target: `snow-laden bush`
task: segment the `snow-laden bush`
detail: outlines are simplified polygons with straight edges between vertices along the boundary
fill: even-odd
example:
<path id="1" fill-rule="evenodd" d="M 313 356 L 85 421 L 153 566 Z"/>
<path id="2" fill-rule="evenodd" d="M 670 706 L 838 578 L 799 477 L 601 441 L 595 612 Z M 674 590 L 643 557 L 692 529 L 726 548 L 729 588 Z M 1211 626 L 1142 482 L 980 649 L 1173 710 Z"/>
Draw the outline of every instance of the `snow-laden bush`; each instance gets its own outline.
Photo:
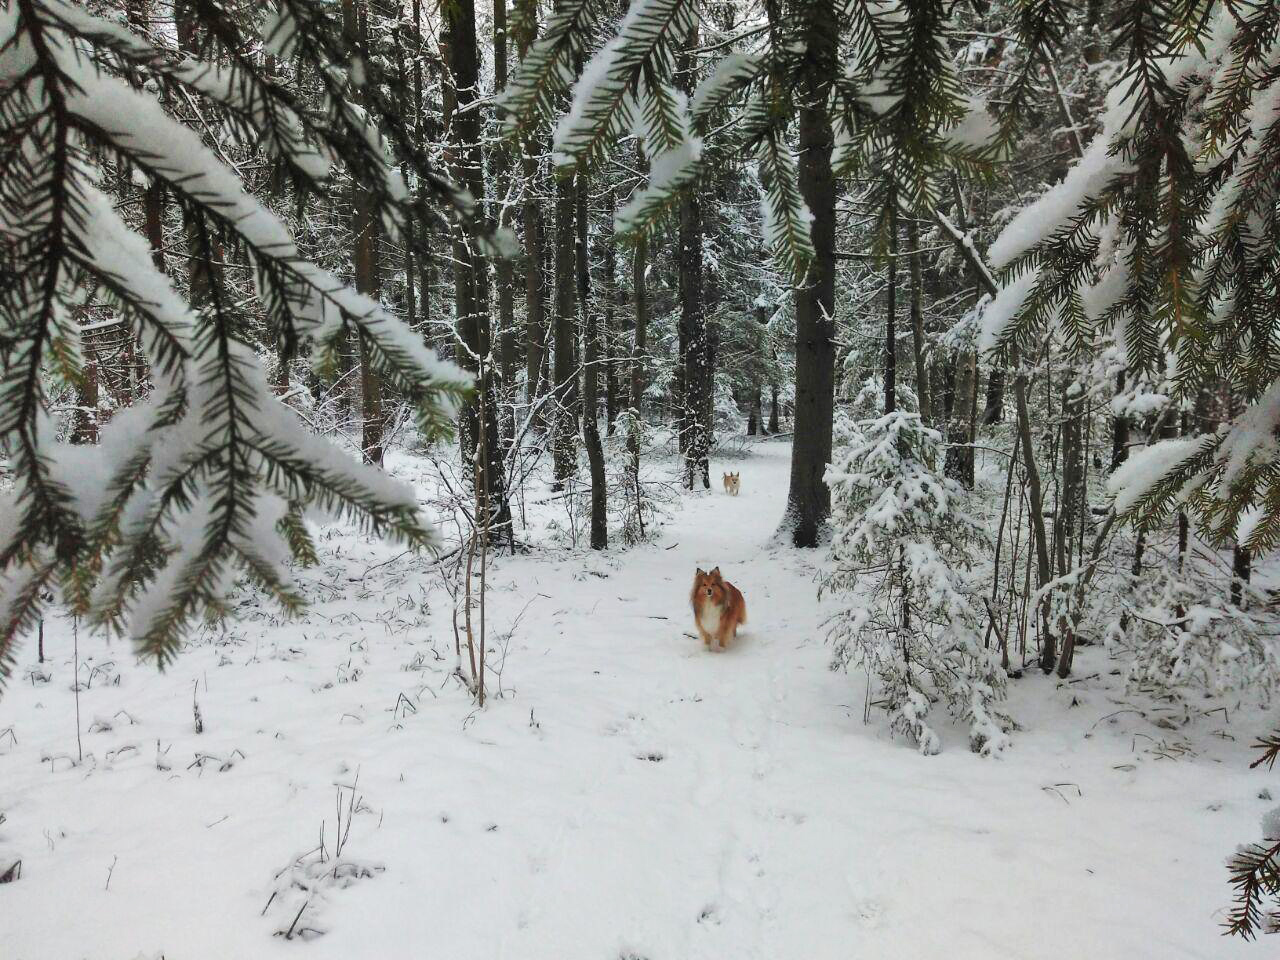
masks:
<path id="1" fill-rule="evenodd" d="M 615 423 L 615 437 L 606 447 L 607 460 L 606 467 L 609 480 L 611 518 L 617 525 L 624 544 L 632 545 L 651 539 L 667 514 L 666 505 L 672 498 L 670 490 L 663 485 L 644 480 L 642 468 L 642 457 L 651 444 L 650 428 L 632 407 L 619 411 Z"/>
<path id="2" fill-rule="evenodd" d="M 951 715 L 969 723 L 971 748 L 989 756 L 1008 746 L 1004 719 L 992 705 L 1003 696 L 1005 678 L 997 660 L 983 648 L 975 587 L 968 575 L 970 553 L 987 539 L 983 530 L 964 509 L 964 488 L 941 473 L 941 435 L 925 426 L 917 413 L 897 411 L 855 423 L 843 418 L 837 425 L 837 453 L 825 476 L 832 493 L 833 536 L 830 571 L 822 580 L 820 591 L 847 599 L 844 608 L 829 621 L 829 636 L 835 647 L 834 667 L 863 666 L 880 684 L 877 702 L 888 711 L 892 728 L 910 736 L 925 755 L 939 752 L 942 740 L 926 720 L 933 702 L 944 701 Z"/>
<path id="3" fill-rule="evenodd" d="M 845 388 L 852 413 L 859 418 L 871 418 L 877 416 L 883 408 L 884 384 L 883 379 L 878 373 L 865 378 L 860 387 L 855 387 L 856 381 L 850 380 Z M 919 411 L 919 398 L 909 384 L 895 383 L 896 406 L 901 410 L 914 413 Z"/>
<path id="4" fill-rule="evenodd" d="M 1216 572 L 1208 577 L 1191 562 L 1182 573 L 1172 568 L 1156 568 L 1132 586 L 1119 605 L 1123 612 L 1107 629 L 1107 642 L 1112 653 L 1124 666 L 1128 685 L 1165 696 L 1182 697 L 1190 693 L 1222 694 L 1235 690 L 1250 690 L 1266 703 L 1280 687 L 1280 648 L 1269 612 L 1266 617 L 1234 605 Z"/>

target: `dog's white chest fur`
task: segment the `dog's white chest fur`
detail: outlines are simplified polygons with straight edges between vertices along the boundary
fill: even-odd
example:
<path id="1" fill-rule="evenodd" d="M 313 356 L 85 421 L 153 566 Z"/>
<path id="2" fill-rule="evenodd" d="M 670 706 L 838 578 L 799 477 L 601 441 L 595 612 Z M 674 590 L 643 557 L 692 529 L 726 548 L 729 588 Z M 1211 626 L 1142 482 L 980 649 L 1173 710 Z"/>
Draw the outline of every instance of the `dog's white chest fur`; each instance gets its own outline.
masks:
<path id="1" fill-rule="evenodd" d="M 714 636 L 719 632 L 722 611 L 719 606 L 712 603 L 704 603 L 699 608 L 697 618 L 700 627 L 706 632 Z"/>

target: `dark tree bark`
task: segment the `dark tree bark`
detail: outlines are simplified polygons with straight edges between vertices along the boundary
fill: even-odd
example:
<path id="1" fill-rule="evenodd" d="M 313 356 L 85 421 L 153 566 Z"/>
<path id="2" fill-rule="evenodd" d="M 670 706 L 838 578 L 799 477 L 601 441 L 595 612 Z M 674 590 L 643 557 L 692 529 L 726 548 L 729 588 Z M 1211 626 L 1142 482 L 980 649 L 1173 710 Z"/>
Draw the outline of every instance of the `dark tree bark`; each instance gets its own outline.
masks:
<path id="1" fill-rule="evenodd" d="M 632 288 L 634 300 L 634 340 L 630 368 L 630 405 L 637 418 L 643 418 L 643 400 L 646 387 L 645 372 L 647 361 L 647 332 L 649 308 L 646 273 L 647 267 L 647 240 L 641 238 L 633 250 L 632 267 Z"/>
<path id="2" fill-rule="evenodd" d="M 1005 370 L 993 366 L 989 372 L 987 380 L 984 409 L 979 422 L 984 426 L 990 426 L 1003 422 L 1004 393 L 1005 389 Z"/>
<path id="3" fill-rule="evenodd" d="M 603 327 L 601 333 L 601 348 L 603 352 L 603 367 L 605 378 L 605 397 L 607 436 L 613 436 L 615 429 L 615 422 L 619 406 L 617 368 L 615 353 L 617 339 L 616 328 L 617 287 L 616 280 L 616 243 L 613 233 L 615 206 L 613 191 L 609 189 L 606 196 L 603 214 L 605 234 L 603 265 Z"/>
<path id="4" fill-rule="evenodd" d="M 415 287 L 416 266 L 414 253 L 416 226 L 412 218 L 406 218 L 403 230 L 405 243 L 403 248 L 405 287 L 406 321 L 412 329 L 417 329 L 417 299 Z M 393 28 L 394 45 L 396 50 L 398 81 L 400 85 L 401 96 L 399 107 L 403 115 L 415 118 L 415 130 L 417 121 L 418 107 L 411 101 L 412 97 L 402 27 L 397 23 Z M 274 63 L 274 58 L 268 57 L 268 63 Z"/>
<path id="5" fill-rule="evenodd" d="M 944 467 L 945 474 L 971 489 L 974 484 L 974 452 L 972 447 L 975 437 L 975 429 L 978 374 L 976 352 L 972 350 L 960 350 L 954 358 L 954 374 L 950 390 L 946 428 L 947 444 Z M 957 175 L 953 175 L 951 181 L 956 213 L 962 230 L 968 231 L 967 217 Z M 970 273 L 977 277 L 982 275 L 982 270 L 971 264 Z"/>
<path id="6" fill-rule="evenodd" d="M 833 131 L 827 105 L 829 92 L 838 69 L 836 14 L 832 0 L 816 0 L 804 7 L 806 59 L 800 80 L 799 141 L 799 188 L 812 215 L 811 233 L 815 255 L 804 287 L 796 291 L 796 390 L 794 434 L 787 511 L 783 524 L 797 547 L 815 547 L 821 542 L 830 511 L 830 492 L 823 478 L 831 457 L 834 404 L 835 352 L 834 336 L 836 184 L 832 172 Z"/>
<path id="7" fill-rule="evenodd" d="M 1037 588 L 1042 587 L 1051 580 L 1051 568 L 1047 534 L 1044 525 L 1042 488 L 1038 468 L 1036 464 L 1027 398 L 1027 377 L 1015 353 L 1013 363 L 1017 370 L 1014 381 L 1018 434 L 1027 481 L 1029 503 L 1028 507 L 1034 542 L 1037 573 Z M 1057 660 L 1055 637 L 1046 629 L 1045 618 L 1037 611 L 1041 623 L 1042 647 L 1040 666 L 1047 673 L 1053 669 Z"/>
<path id="8" fill-rule="evenodd" d="M 1127 458 L 1130 439 L 1130 426 L 1128 418 L 1124 413 L 1118 413 L 1112 417 L 1112 449 L 1110 465 L 1110 471 L 1114 472 Z M 1117 376 L 1116 387 L 1116 394 L 1121 393 L 1125 387 L 1125 374 L 1122 370 Z"/>
<path id="9" fill-rule="evenodd" d="M 546 318 L 546 279 L 544 269 L 545 230 L 540 202 L 535 198 L 525 200 L 523 209 L 526 283 L 526 324 L 525 328 L 526 364 L 526 400 L 532 406 L 542 394 L 545 382 L 546 346 L 548 334 Z M 536 174 L 536 164 L 531 159 L 525 158 L 526 176 L 532 181 Z"/>
<path id="10" fill-rule="evenodd" d="M 183 217 L 188 249 L 187 263 L 191 305 L 196 308 L 209 304 L 216 281 L 220 279 L 223 256 L 220 240 L 215 236 L 206 236 L 200 223 L 184 212 Z M 175 25 L 179 51 L 186 54 L 199 55 L 197 34 L 200 27 L 198 12 L 188 2 L 175 6 Z M 344 0 L 344 8 L 348 4 L 353 0 Z M 153 259 L 156 253 L 153 241 Z"/>
<path id="11" fill-rule="evenodd" d="M 500 394 L 507 411 L 499 417 L 505 448 L 514 441 L 517 337 L 514 308 L 514 265 L 508 257 L 500 257 L 494 265 L 498 299 Z M 511 221 L 509 206 L 501 195 L 510 188 L 512 165 L 511 147 L 501 143 L 492 154 L 492 177 L 495 188 L 496 221 L 500 227 L 508 228 Z M 505 90 L 508 75 L 507 52 L 508 48 L 506 0 L 493 0 L 493 47 L 495 91 Z M 502 119 L 506 111 L 498 108 L 498 119 Z"/>
<path id="12" fill-rule="evenodd" d="M 896 196 L 891 190 L 888 202 L 890 206 L 889 222 L 890 226 L 887 288 L 886 293 L 886 314 L 883 362 L 883 403 L 885 414 L 897 411 L 896 392 L 897 367 L 896 318 L 898 234 Z"/>
<path id="13" fill-rule="evenodd" d="M 380 225 L 374 209 L 374 199 L 357 178 L 353 178 L 351 227 L 353 236 L 353 258 L 356 289 L 376 301 L 381 298 L 381 270 L 379 245 Z M 357 341 L 360 363 L 360 390 L 362 401 L 362 451 L 366 463 L 381 465 L 383 461 L 383 436 L 384 420 L 381 384 L 369 361 L 369 346 L 365 337 L 359 334 Z M 367 12 L 358 0 L 343 0 L 344 31 L 349 44 L 363 56 L 368 56 Z M 362 99 L 357 87 L 356 100 Z"/>
<path id="14" fill-rule="evenodd" d="M 1056 520 L 1055 541 L 1058 558 L 1059 575 L 1065 575 L 1071 567 L 1071 546 L 1077 526 L 1084 518 L 1083 499 L 1085 478 L 1082 439 L 1084 391 L 1073 391 L 1074 384 L 1068 384 L 1063 395 L 1063 420 L 1061 438 L 1062 464 L 1062 488 L 1061 501 Z"/>
<path id="15" fill-rule="evenodd" d="M 646 385 L 645 380 L 648 315 L 649 310 L 646 273 L 647 265 L 647 240 L 642 237 L 635 245 L 631 264 L 632 292 L 634 300 L 634 338 L 629 370 L 630 412 L 635 419 L 634 428 L 626 438 L 627 453 L 630 459 L 629 497 L 634 493 L 639 537 L 644 538 L 644 524 L 640 475 L 640 427 L 643 421 L 643 398 Z M 646 164 L 642 153 L 638 158 L 640 168 L 645 168 Z"/>
<path id="16" fill-rule="evenodd" d="M 577 472 L 577 368 L 574 345 L 575 335 L 575 237 L 576 176 L 561 178 L 557 184 L 556 217 L 554 340 L 554 366 L 553 387 L 555 394 L 552 446 L 554 478 L 553 490 L 562 490 L 565 481 Z"/>
<path id="17" fill-rule="evenodd" d="M 96 444 L 99 438 L 99 369 L 94 349 L 90 343 L 84 344 L 85 360 L 82 367 L 80 380 L 76 383 L 77 406 L 71 440 L 75 444 Z"/>
<path id="18" fill-rule="evenodd" d="M 925 359 L 927 347 L 925 336 L 922 305 L 923 288 L 918 224 L 913 216 L 907 220 L 908 241 L 911 248 L 909 258 L 911 289 L 911 313 L 913 358 L 916 378 L 916 390 L 919 400 L 920 417 L 927 423 L 933 423 L 931 400 L 932 393 Z"/>
<path id="19" fill-rule="evenodd" d="M 947 444 L 944 469 L 946 474 L 971 489 L 974 483 L 974 465 L 973 436 L 971 426 L 976 394 L 976 353 L 966 350 L 958 354 L 955 361 L 955 377 L 952 407 L 947 426 Z"/>
<path id="20" fill-rule="evenodd" d="M 577 183 L 577 270 L 579 307 L 583 320 L 584 357 L 583 416 L 583 434 L 591 480 L 591 502 L 590 545 L 593 550 L 604 550 L 608 545 L 607 522 L 607 485 L 602 446 L 598 427 L 599 405 L 599 367 L 601 358 L 599 320 L 590 299 L 590 262 L 588 246 L 589 230 L 588 185 L 585 175 L 580 174 Z"/>
<path id="21" fill-rule="evenodd" d="M 489 320 L 489 292 L 485 264 L 461 229 L 456 231 L 453 244 L 456 318 L 460 343 L 459 358 L 463 366 L 479 375 L 478 394 L 463 409 L 461 436 L 464 464 L 480 463 L 472 478 L 487 522 L 496 540 L 513 537 L 498 424 L 496 381 L 488 358 L 492 347 Z M 485 201 L 483 166 L 480 150 L 481 130 L 480 115 L 476 105 L 479 71 L 474 0 L 459 0 L 444 7 L 443 47 L 447 50 L 453 85 L 448 158 L 454 178 L 469 190 L 480 205 Z"/>
<path id="22" fill-rule="evenodd" d="M 1237 543 L 1233 548 L 1232 577 L 1230 595 L 1232 604 L 1242 609 L 1246 606 L 1244 588 L 1251 580 L 1252 558 L 1251 551 Z"/>
<path id="23" fill-rule="evenodd" d="M 412 13 L 414 25 L 413 34 L 415 53 L 413 60 L 413 79 L 414 101 L 413 106 L 414 130 L 420 143 L 428 136 L 424 109 L 422 19 L 421 0 L 412 0 Z M 430 257 L 420 255 L 415 263 L 419 292 L 421 327 L 425 342 L 431 344 L 431 300 L 430 296 L 433 268 Z M 428 240 L 431 234 L 428 225 L 414 225 L 412 230 L 423 229 Z M 413 281 L 411 276 L 406 280 L 412 287 Z M 412 238 L 413 234 L 408 232 L 407 237 Z"/>
<path id="24" fill-rule="evenodd" d="M 703 283 L 702 228 L 701 205 L 699 199 L 690 188 L 680 200 L 680 213 L 678 263 L 680 299 L 680 339 L 682 351 L 683 384 L 681 425 L 684 436 L 684 486 L 691 491 L 700 477 L 705 489 L 709 489 L 709 451 L 711 439 L 709 416 L 712 379 L 710 347 L 706 318 Z"/>

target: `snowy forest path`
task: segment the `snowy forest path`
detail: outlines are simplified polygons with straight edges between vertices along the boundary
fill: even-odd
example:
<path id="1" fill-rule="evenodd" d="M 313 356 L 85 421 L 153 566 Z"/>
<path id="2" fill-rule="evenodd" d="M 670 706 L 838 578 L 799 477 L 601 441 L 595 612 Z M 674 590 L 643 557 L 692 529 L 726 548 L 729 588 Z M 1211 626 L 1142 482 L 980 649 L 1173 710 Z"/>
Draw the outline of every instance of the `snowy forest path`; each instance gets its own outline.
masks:
<path id="1" fill-rule="evenodd" d="M 940 721 L 944 753 L 924 759 L 877 716 L 864 725 L 864 677 L 831 670 L 815 576 L 826 555 L 779 545 L 772 539 L 787 497 L 790 445 L 767 439 L 725 465 L 742 474 L 740 497 L 716 489 L 685 494 L 651 544 L 602 552 L 559 550 L 493 558 L 487 573 L 492 700 L 480 711 L 453 677 L 452 603 L 426 561 L 340 526 L 327 529 L 321 566 L 301 573 L 315 605 L 303 620 L 288 623 L 250 605 L 239 623 L 200 635 L 164 674 L 81 631 L 80 658 L 84 761 L 76 761 L 74 657 L 69 623 L 50 623 L 45 664 L 23 671 L 0 702 L 0 857 L 24 860 L 21 881 L 0 887 L 0 942 L 15 960 L 173 956 L 201 960 L 307 953 L 308 960 L 359 960 L 420 955 L 458 960 L 873 960 L 946 957 L 958 960 L 1213 959 L 1249 956 L 1249 945 L 1221 939 L 1214 910 L 1227 899 L 1221 861 L 1225 839 L 1251 835 L 1266 784 L 1280 794 L 1280 775 L 1250 772 L 1241 742 L 1202 737 L 1175 763 L 1146 745 L 1180 735 L 1139 720 L 1093 686 L 1028 675 L 1012 688 L 1021 729 L 1007 759 L 986 761 L 965 750 L 965 731 Z M 716 567 L 745 594 L 749 623 L 725 653 L 708 652 L 695 637 L 689 595 L 695 567 Z M 337 871 L 334 859 L 315 865 L 318 836 L 334 856 L 336 792 L 359 794 L 341 857 L 348 879 L 310 889 L 294 883 L 306 870 Z M 430 495 L 432 464 L 406 457 L 390 467 Z M 66 904 L 67 923 L 55 930 L 10 919 L 41 914 L 51 901 Z M 274 935 L 295 922 L 316 934 L 304 947 Z M 539 523 L 564 502 L 545 500 Z"/>

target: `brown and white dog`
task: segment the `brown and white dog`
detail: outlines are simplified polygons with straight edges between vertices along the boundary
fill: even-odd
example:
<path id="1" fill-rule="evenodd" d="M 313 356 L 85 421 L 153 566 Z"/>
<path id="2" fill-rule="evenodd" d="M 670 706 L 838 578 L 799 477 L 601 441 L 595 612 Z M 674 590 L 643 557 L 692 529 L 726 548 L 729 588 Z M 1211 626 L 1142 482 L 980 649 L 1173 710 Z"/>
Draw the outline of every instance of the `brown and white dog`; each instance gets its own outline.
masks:
<path id="1" fill-rule="evenodd" d="M 737 628 L 746 623 L 746 612 L 745 601 L 741 592 L 729 582 L 723 579 L 718 567 L 709 573 L 697 568 L 690 599 L 699 633 L 705 647 L 723 652 L 729 641 L 736 639 Z"/>
<path id="2" fill-rule="evenodd" d="M 733 496 L 737 496 L 740 489 L 740 474 L 736 473 L 725 473 L 723 476 L 723 484 L 725 492 Z"/>

